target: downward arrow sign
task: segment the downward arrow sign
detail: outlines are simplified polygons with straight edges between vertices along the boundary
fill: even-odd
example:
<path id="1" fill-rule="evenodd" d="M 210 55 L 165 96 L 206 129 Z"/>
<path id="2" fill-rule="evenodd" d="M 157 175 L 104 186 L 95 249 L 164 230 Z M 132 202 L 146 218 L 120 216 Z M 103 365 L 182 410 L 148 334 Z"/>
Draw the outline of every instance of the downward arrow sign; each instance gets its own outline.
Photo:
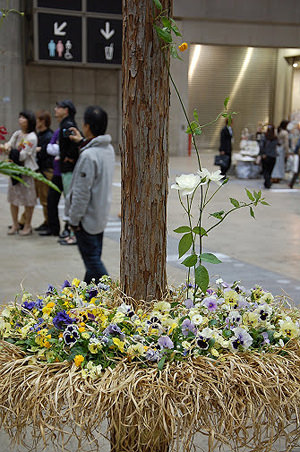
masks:
<path id="1" fill-rule="evenodd" d="M 59 36 L 65 36 L 67 32 L 62 30 L 67 26 L 67 22 L 64 22 L 60 25 L 58 25 L 58 22 L 55 22 L 54 25 L 54 35 Z"/>
<path id="2" fill-rule="evenodd" d="M 107 22 L 105 24 L 105 30 L 101 29 L 100 28 L 100 33 L 103 35 L 106 40 L 108 40 L 115 34 L 115 30 L 110 30 L 110 24 L 111 23 Z"/>

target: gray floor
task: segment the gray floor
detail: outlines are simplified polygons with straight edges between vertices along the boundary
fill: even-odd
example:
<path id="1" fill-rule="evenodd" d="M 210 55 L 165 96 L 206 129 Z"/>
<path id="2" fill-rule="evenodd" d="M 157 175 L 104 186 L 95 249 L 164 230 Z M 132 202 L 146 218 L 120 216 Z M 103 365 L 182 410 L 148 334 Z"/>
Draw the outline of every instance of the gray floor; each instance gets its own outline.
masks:
<path id="1" fill-rule="evenodd" d="M 228 283 L 238 279 L 245 287 L 249 288 L 257 284 L 277 295 L 286 294 L 296 304 L 300 304 L 300 190 L 298 184 L 293 191 L 288 189 L 287 180 L 273 186 L 271 190 L 262 190 L 271 207 L 261 206 L 256 209 L 256 221 L 251 218 L 248 211 L 235 212 L 229 221 L 225 222 L 210 236 L 204 242 L 205 251 L 214 252 L 222 260 L 222 264 L 209 266 L 211 281 L 220 276 Z M 41 237 L 35 232 L 30 237 L 7 236 L 7 227 L 11 222 L 9 208 L 6 199 L 7 179 L 0 176 L 0 209 L 1 276 L 0 297 L 2 304 L 11 301 L 22 288 L 33 293 L 44 292 L 49 284 L 60 285 L 66 278 L 83 277 L 84 269 L 76 247 L 61 247 L 55 237 Z M 104 241 L 103 259 L 111 275 L 118 279 L 119 271 L 119 245 L 121 225 L 118 216 L 120 209 L 120 162 L 116 163 L 113 191 L 113 201 Z M 168 205 L 168 279 L 170 284 L 178 284 L 184 281 L 186 274 L 184 268 L 177 258 L 179 236 L 172 231 L 177 227 L 186 224 L 186 219 L 180 210 L 176 190 L 170 190 Z M 230 207 L 229 197 L 247 201 L 245 187 L 257 191 L 262 188 L 262 180 L 240 180 L 233 176 L 214 199 L 208 212 L 204 217 L 205 225 L 210 221 L 207 214 Z M 192 157 L 170 158 L 170 172 L 169 186 L 173 183 L 176 175 L 197 172 L 196 159 Z M 5 434 L 1 434 L 0 452 L 22 452 L 26 449 L 11 447 Z M 218 169 L 212 166 L 213 154 L 204 154 L 202 158 L 203 166 L 214 170 Z M 42 210 L 38 205 L 34 213 L 33 225 L 37 227 L 42 221 Z M 199 439 L 198 444 L 206 450 L 203 439 Z M 104 444 L 101 450 L 105 452 L 110 449 Z M 59 210 L 63 213 L 63 199 Z M 45 451 L 49 452 L 53 450 L 50 445 Z"/>

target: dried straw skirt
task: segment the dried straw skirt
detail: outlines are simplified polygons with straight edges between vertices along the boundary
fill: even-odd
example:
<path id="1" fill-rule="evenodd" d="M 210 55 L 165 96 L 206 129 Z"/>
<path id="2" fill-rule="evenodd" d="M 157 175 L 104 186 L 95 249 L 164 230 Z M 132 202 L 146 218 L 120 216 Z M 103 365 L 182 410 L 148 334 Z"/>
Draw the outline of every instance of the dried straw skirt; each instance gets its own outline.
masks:
<path id="1" fill-rule="evenodd" d="M 13 185 L 11 179 L 9 181 L 8 192 L 8 196 L 7 198 L 9 203 L 18 206 L 36 206 L 36 192 L 35 188 L 34 179 L 30 176 L 22 176 L 23 179 L 27 186 L 19 182 L 15 185 Z"/>

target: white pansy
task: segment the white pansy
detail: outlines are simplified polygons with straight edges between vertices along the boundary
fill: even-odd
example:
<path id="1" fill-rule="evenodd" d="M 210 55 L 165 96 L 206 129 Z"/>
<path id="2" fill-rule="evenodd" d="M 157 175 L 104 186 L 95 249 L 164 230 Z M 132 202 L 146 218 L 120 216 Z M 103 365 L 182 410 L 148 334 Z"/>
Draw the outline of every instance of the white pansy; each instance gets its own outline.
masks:
<path id="1" fill-rule="evenodd" d="M 202 171 L 198 170 L 198 173 L 200 177 L 201 181 L 204 181 L 204 183 L 209 183 L 207 182 L 211 181 L 215 182 L 217 185 L 221 185 L 220 179 L 221 180 L 224 176 L 222 175 L 220 170 L 213 172 L 208 171 L 206 168 L 202 168 Z"/>
<path id="2" fill-rule="evenodd" d="M 117 308 L 117 312 L 120 312 L 126 315 L 127 314 L 132 310 L 132 307 L 129 305 L 125 303 L 123 303 Z"/>
<path id="3" fill-rule="evenodd" d="M 203 322 L 203 318 L 200 314 L 196 314 L 191 317 L 191 322 L 195 324 L 193 325 L 199 325 Z"/>
<path id="4" fill-rule="evenodd" d="M 182 175 L 175 178 L 176 183 L 171 185 L 171 188 L 177 190 L 182 194 L 180 195 L 185 196 L 193 193 L 197 187 L 200 183 L 200 179 L 199 175 L 191 174 L 182 174 Z"/>

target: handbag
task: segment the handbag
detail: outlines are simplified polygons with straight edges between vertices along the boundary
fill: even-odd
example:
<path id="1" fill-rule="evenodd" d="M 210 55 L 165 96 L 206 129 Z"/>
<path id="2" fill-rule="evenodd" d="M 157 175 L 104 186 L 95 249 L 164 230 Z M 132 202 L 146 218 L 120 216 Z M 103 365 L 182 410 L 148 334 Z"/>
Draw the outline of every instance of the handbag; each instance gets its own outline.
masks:
<path id="1" fill-rule="evenodd" d="M 24 166 L 24 163 L 20 161 L 19 157 L 20 153 L 18 149 L 12 148 L 9 153 L 9 159 L 14 163 L 19 166 Z M 19 183 L 19 181 L 12 177 L 11 176 L 12 185 L 15 185 Z M 16 174 L 17 177 L 22 178 L 22 175 L 20 174 Z"/>
<path id="2" fill-rule="evenodd" d="M 215 155 L 214 161 L 214 165 L 224 167 L 226 168 L 228 166 L 230 157 L 228 155 L 224 154 L 217 154 L 219 155 Z"/>

